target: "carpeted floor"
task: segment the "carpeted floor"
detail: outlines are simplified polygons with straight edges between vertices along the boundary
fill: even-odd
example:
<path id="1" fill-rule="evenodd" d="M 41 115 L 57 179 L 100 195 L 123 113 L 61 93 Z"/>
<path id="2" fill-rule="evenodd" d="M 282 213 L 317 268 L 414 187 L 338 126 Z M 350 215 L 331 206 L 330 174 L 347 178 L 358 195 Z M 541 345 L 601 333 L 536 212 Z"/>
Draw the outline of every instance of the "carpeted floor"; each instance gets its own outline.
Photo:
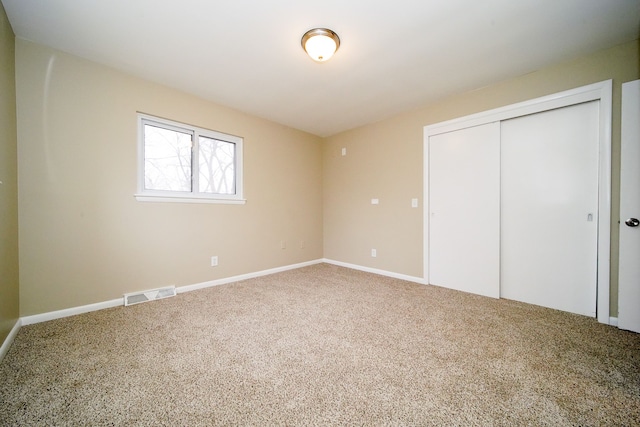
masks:
<path id="1" fill-rule="evenodd" d="M 174 298 L 127 307 L 120 307 L 23 327 L 0 367 L 0 426 L 106 426 L 147 425 L 154 426 L 262 425 L 519 426 L 640 426 L 640 336 L 598 323 L 593 319 L 506 300 L 496 300 L 323 264 L 264 277 L 179 295 Z"/>

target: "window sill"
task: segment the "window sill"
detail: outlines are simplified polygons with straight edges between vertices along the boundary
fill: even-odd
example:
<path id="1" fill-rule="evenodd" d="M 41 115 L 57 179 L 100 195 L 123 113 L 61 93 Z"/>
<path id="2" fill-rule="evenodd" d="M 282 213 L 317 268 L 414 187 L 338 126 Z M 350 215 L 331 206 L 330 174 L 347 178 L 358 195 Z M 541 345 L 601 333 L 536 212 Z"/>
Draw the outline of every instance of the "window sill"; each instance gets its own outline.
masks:
<path id="1" fill-rule="evenodd" d="M 246 204 L 246 199 L 222 199 L 187 196 L 174 196 L 160 195 L 138 194 L 133 195 L 138 202 L 159 202 L 182 203 L 212 204 Z"/>

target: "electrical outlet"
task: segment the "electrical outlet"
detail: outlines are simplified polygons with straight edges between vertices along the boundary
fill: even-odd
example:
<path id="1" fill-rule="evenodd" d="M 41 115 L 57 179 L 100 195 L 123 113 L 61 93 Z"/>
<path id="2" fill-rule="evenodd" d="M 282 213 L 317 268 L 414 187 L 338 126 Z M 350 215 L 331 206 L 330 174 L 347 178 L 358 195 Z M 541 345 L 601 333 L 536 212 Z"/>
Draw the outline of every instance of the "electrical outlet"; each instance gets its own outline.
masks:
<path id="1" fill-rule="evenodd" d="M 305 247 L 305 242 L 306 241 L 302 240 L 300 242 L 300 249 L 304 249 Z"/>
<path id="2" fill-rule="evenodd" d="M 411 207 L 413 208 L 417 208 L 418 206 L 418 200 L 417 198 L 413 198 L 412 200 L 411 198 Z"/>
<path id="3" fill-rule="evenodd" d="M 344 148 L 342 148 L 341 152 L 342 156 L 346 156 L 347 152 L 346 147 Z"/>
<path id="4" fill-rule="evenodd" d="M 213 267 L 218 266 L 218 256 L 212 256 L 211 259 L 211 266 Z"/>
<path id="5" fill-rule="evenodd" d="M 375 249 L 371 249 L 371 257 L 377 257 L 377 250 Z"/>
<path id="6" fill-rule="evenodd" d="M 376 205 L 380 204 L 379 203 L 379 199 L 375 198 L 372 198 L 371 200 L 371 204 Z"/>

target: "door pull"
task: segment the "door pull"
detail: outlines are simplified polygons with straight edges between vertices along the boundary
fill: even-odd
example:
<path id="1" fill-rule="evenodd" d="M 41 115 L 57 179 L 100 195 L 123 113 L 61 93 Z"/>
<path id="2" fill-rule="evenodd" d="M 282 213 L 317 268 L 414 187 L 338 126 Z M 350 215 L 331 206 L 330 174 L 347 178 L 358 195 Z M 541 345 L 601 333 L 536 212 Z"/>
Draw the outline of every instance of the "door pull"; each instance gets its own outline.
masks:
<path id="1" fill-rule="evenodd" d="M 630 227 L 638 227 L 639 224 L 640 226 L 640 221 L 636 218 L 630 218 L 625 221 L 625 224 Z"/>

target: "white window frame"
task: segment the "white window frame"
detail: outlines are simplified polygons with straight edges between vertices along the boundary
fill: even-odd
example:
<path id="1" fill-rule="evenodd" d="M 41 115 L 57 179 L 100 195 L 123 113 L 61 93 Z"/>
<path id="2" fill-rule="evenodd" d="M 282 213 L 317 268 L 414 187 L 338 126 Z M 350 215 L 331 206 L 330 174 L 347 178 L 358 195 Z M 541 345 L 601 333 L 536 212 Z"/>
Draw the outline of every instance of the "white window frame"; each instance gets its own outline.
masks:
<path id="1" fill-rule="evenodd" d="M 137 114 L 138 131 L 138 157 L 137 168 L 138 168 L 136 200 L 143 202 L 167 202 L 192 203 L 246 204 L 246 200 L 243 197 L 243 138 L 170 120 L 141 113 Z M 170 191 L 145 189 L 145 152 L 144 127 L 145 123 L 159 125 L 159 127 L 192 134 L 193 138 L 191 177 L 192 191 Z M 235 194 L 200 193 L 198 187 L 199 171 L 198 146 L 199 136 L 205 137 L 235 144 Z"/>

